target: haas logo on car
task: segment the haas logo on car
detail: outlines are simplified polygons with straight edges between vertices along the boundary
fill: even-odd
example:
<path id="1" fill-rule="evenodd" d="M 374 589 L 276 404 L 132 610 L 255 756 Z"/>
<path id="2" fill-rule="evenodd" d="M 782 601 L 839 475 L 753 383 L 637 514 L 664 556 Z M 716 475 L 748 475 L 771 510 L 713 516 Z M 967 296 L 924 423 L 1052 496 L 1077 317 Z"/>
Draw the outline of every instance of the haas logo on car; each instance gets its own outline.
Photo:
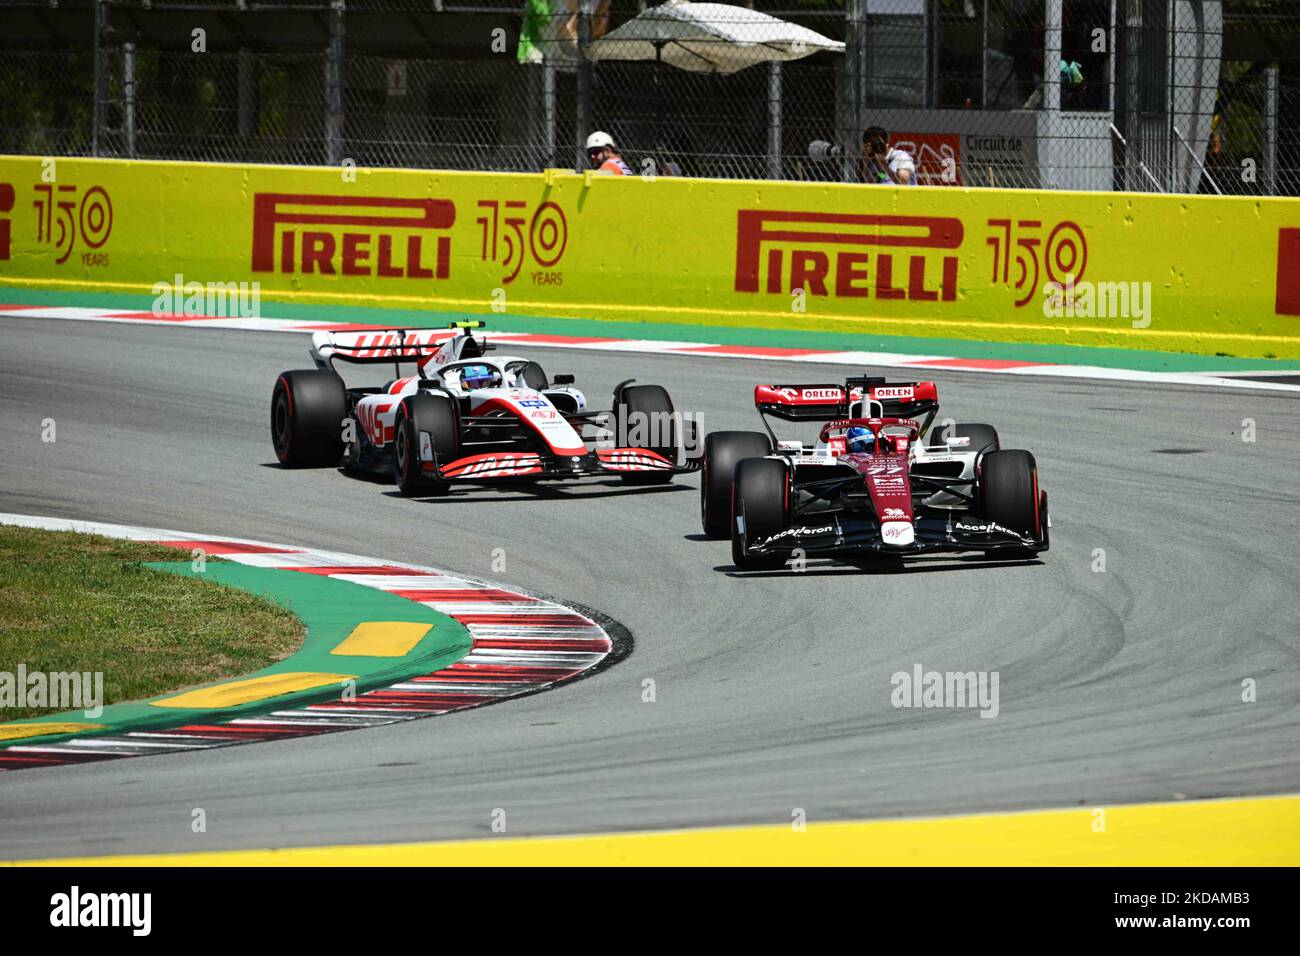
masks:
<path id="1" fill-rule="evenodd" d="M 393 407 L 391 403 L 381 406 L 377 402 L 358 402 L 356 414 L 366 434 L 375 445 L 384 445 L 393 439 L 393 428 L 391 424 L 386 425 L 381 416 L 387 415 Z"/>
<path id="2" fill-rule="evenodd" d="M 457 476 L 462 478 L 495 476 L 493 477 L 524 475 L 536 472 L 538 463 L 536 455 L 506 453 L 499 456 L 490 455 L 471 462 L 458 469 Z"/>

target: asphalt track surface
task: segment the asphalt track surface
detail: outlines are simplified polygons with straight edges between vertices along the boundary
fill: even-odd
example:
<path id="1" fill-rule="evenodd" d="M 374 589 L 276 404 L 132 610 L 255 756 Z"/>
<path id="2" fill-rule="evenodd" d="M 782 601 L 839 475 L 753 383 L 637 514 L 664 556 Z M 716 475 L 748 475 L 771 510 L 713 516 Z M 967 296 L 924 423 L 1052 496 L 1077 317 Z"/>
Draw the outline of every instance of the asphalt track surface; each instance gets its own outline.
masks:
<path id="1" fill-rule="evenodd" d="M 275 466 L 268 434 L 268 399 L 277 372 L 306 365 L 306 337 L 15 319 L 0 320 L 0 510 L 244 536 L 429 564 L 520 586 L 601 610 L 630 629 L 636 648 L 624 662 L 563 689 L 500 705 L 391 727 L 207 752 L 0 774 L 0 844 L 5 858 L 486 837 L 499 807 L 511 836 L 790 821 L 796 807 L 812 822 L 1300 791 L 1299 547 L 1296 531 L 1300 398 L 1289 394 L 937 372 L 944 414 L 999 426 L 1005 446 L 1034 450 L 1053 510 L 1052 549 L 1041 561 L 1001 564 L 954 556 L 912 560 L 901 572 L 813 562 L 801 573 L 738 574 L 725 544 L 700 538 L 696 476 L 664 489 L 624 489 L 616 481 L 535 491 L 476 489 L 443 500 L 405 501 L 388 484 Z M 707 430 L 756 427 L 751 388 L 757 382 L 835 381 L 851 370 L 836 366 L 547 350 L 537 355 L 549 373 L 573 372 L 594 406 L 605 407 L 613 384 L 626 377 L 666 385 L 680 410 L 701 414 Z M 891 707 L 891 674 L 924 669 L 1000 672 L 1000 713 Z M 207 811 L 207 833 L 190 832 L 193 809 Z M 41 443 L 41 421 L 56 419 L 57 442 Z M 1245 678 L 1256 681 L 1258 702 L 1241 702 Z M 1255 443 L 1240 440 L 1244 418 L 1255 420 Z M 506 571 L 491 570 L 497 548 L 505 549 Z M 645 680 L 654 680 L 655 703 L 642 702 Z"/>

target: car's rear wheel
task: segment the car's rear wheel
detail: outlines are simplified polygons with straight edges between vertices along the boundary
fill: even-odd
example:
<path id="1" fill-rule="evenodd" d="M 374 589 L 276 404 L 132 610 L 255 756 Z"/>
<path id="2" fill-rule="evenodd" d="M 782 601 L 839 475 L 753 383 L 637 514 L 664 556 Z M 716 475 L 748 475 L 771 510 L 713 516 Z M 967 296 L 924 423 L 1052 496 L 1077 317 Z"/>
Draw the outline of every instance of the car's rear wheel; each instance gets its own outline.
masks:
<path id="1" fill-rule="evenodd" d="M 934 426 L 929 434 L 928 440 L 931 445 L 944 445 L 947 437 L 970 439 L 966 445 L 956 446 L 959 451 L 977 451 L 985 449 L 996 452 L 1000 447 L 1000 440 L 996 429 L 991 425 L 979 423 L 956 423 L 946 428 L 939 425 Z"/>
<path id="2" fill-rule="evenodd" d="M 620 392 L 614 409 L 618 443 L 634 439 L 643 439 L 634 446 L 651 450 L 676 466 L 678 459 L 679 438 L 674 417 L 674 408 L 667 390 L 657 385 L 636 385 L 623 388 Z M 674 476 L 672 471 L 623 473 L 620 477 L 624 483 L 638 485 L 655 485 L 670 483 Z"/>
<path id="3" fill-rule="evenodd" d="M 446 494 L 451 486 L 421 469 L 420 453 L 422 436 L 427 434 L 429 444 L 426 451 L 439 466 L 455 460 L 459 445 L 459 423 L 456 407 L 450 399 L 440 395 L 418 394 L 404 399 L 395 416 L 393 465 L 396 483 L 404 496 L 434 496 Z"/>
<path id="4" fill-rule="evenodd" d="M 344 450 L 343 433 L 349 410 L 346 388 L 341 378 L 332 370 L 310 369 L 283 372 L 277 379 L 271 400 L 271 435 L 277 459 L 286 466 L 297 467 L 338 465 Z"/>
<path id="5" fill-rule="evenodd" d="M 763 570 L 783 567 L 787 560 L 786 554 L 757 556 L 750 554 L 748 544 L 785 529 L 789 525 L 790 495 L 788 466 L 785 461 L 769 458 L 748 458 L 735 465 L 731 514 L 731 534 L 733 563 L 739 568 L 749 570 Z"/>
<path id="6" fill-rule="evenodd" d="M 986 454 L 982 460 L 979 488 L 980 513 L 984 520 L 998 524 L 1041 542 L 1045 541 L 1041 503 L 1035 459 L 1031 452 L 1020 450 L 1001 450 Z M 1009 554 L 1006 549 L 989 554 Z"/>
<path id="7" fill-rule="evenodd" d="M 748 458 L 762 458 L 772 452 L 771 441 L 768 435 L 759 432 L 723 431 L 707 434 L 704 444 L 701 475 L 701 521 L 704 533 L 709 537 L 719 539 L 728 537 L 731 517 L 732 485 L 736 463 Z"/>

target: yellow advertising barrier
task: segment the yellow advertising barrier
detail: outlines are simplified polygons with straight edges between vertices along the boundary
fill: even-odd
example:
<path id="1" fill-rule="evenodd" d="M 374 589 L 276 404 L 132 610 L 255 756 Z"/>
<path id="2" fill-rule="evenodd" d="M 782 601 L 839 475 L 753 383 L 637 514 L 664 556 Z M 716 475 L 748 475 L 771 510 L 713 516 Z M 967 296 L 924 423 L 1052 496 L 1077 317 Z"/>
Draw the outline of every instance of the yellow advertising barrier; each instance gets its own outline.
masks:
<path id="1" fill-rule="evenodd" d="M 0 156 L 0 286 L 142 293 L 179 312 L 209 283 L 258 282 L 262 300 L 898 334 L 1057 344 L 1104 345 L 1264 357 L 1300 358 L 1300 200 L 706 180 L 621 178 L 568 173 L 512 174 L 194 164 Z"/>

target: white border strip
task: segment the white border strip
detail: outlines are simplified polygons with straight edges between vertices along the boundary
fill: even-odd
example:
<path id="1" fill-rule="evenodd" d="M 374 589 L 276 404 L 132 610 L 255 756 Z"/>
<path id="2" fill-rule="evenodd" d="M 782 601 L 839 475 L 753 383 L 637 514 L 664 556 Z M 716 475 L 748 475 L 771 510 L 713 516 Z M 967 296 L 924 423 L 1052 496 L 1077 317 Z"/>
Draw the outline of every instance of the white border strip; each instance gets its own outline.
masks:
<path id="1" fill-rule="evenodd" d="M 409 599 L 462 622 L 472 641 L 464 657 L 432 673 L 411 675 L 394 684 L 368 690 L 354 698 L 333 698 L 286 709 L 283 701 L 267 700 L 267 711 L 216 720 L 217 726 L 254 726 L 268 731 L 262 736 L 185 733 L 187 722 L 204 721 L 203 715 L 182 715 L 174 726 L 85 734 L 52 743 L 5 743 L 0 756 L 13 755 L 21 765 L 35 757 L 56 764 L 79 762 L 88 754 L 106 758 L 209 749 L 270 740 L 277 733 L 297 737 L 427 718 L 543 690 L 574 680 L 604 662 L 615 650 L 614 640 L 602 626 L 583 613 L 558 602 L 527 595 L 504 586 L 414 564 L 231 537 L 61 518 L 0 513 L 0 525 L 94 534 L 128 540 L 241 545 L 269 549 L 270 553 L 220 553 L 222 559 L 255 567 L 366 568 L 410 569 L 411 574 L 367 574 L 353 570 L 327 576 L 384 591 L 422 591 Z M 501 669 L 524 668 L 528 673 L 502 674 Z M 438 598 L 439 591 L 455 592 L 448 600 Z M 520 643 L 532 641 L 537 647 L 519 647 Z M 536 624 L 537 615 L 552 619 Z"/>
<path id="2" fill-rule="evenodd" d="M 1185 385 L 1264 391 L 1300 393 L 1300 384 L 1244 380 L 1241 376 L 1260 373 L 1240 372 L 1215 374 L 1160 372 L 1081 365 L 1033 364 L 997 369 L 955 364 L 963 361 L 962 357 L 928 356 L 902 353 L 835 350 L 817 351 L 806 355 L 754 354 L 736 346 L 736 352 L 712 343 L 610 338 L 600 342 L 551 340 L 554 336 L 531 333 L 488 331 L 493 341 L 530 347 L 614 352 L 683 354 L 697 357 L 780 361 L 802 363 L 941 370 L 947 372 L 977 373 Z M 386 327 L 365 321 L 355 323 L 262 318 L 198 318 L 175 320 L 129 317 L 132 310 L 79 307 L 31 307 L 0 310 L 0 318 L 8 317 L 102 322 L 160 327 L 287 333 L 303 333 L 360 326 L 379 330 Z M 711 351 L 694 351 L 705 347 Z"/>

